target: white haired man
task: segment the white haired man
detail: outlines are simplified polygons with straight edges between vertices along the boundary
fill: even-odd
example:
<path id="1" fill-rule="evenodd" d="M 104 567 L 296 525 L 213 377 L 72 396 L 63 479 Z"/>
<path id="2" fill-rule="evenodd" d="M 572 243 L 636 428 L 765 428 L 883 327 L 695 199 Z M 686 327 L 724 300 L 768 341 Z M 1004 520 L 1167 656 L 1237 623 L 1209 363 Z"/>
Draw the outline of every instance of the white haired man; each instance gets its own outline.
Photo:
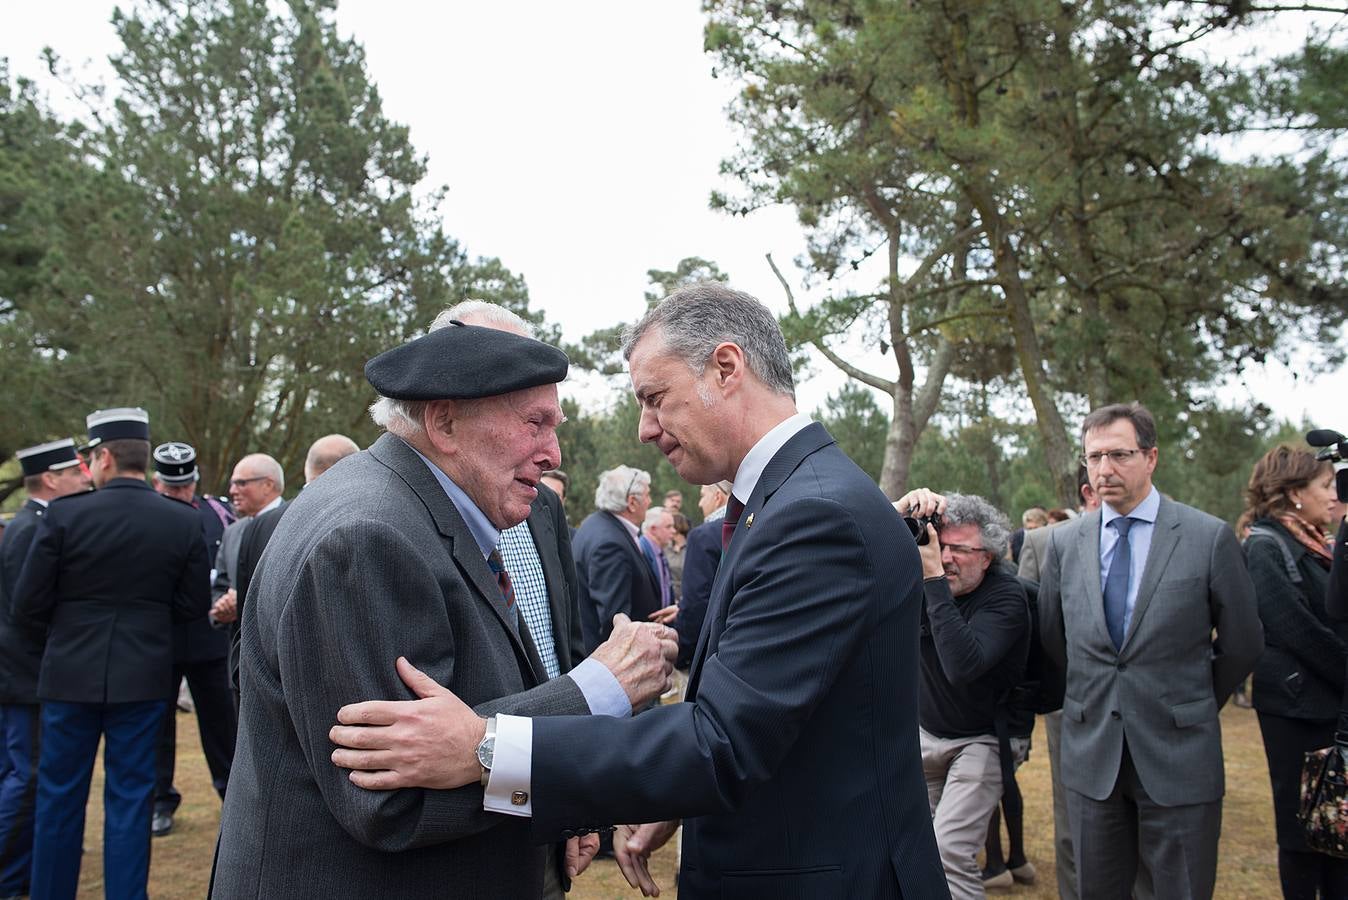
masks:
<path id="1" fill-rule="evenodd" d="M 644 620 L 661 608 L 659 584 L 639 545 L 639 529 L 651 504 L 649 473 L 623 465 L 601 473 L 595 495 L 596 511 L 586 518 L 577 530 L 573 545 L 577 569 L 582 627 L 587 648 L 595 646 L 607 638 L 613 616 L 621 612 L 634 620 Z"/>

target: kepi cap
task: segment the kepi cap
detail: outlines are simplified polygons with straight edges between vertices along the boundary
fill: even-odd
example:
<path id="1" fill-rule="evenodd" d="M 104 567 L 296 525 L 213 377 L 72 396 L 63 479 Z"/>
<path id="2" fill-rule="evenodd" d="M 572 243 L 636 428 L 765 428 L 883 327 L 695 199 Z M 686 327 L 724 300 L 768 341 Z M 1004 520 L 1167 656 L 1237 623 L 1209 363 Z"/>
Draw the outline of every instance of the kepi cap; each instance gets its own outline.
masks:
<path id="1" fill-rule="evenodd" d="M 150 437 L 148 413 L 142 408 L 114 408 L 103 410 L 98 410 L 88 415 L 86 419 L 89 441 L 79 448 L 82 452 L 92 449 L 105 441 L 127 439 L 149 441 Z"/>
<path id="2" fill-rule="evenodd" d="M 168 442 L 155 448 L 153 453 L 156 475 L 166 484 L 180 485 L 194 483 L 199 480 L 196 450 L 191 446 L 182 442 Z"/>
<path id="3" fill-rule="evenodd" d="M 16 455 L 21 465 L 23 475 L 27 477 L 79 465 L 80 461 L 78 457 L 73 439 L 66 438 L 17 451 Z"/>
<path id="4" fill-rule="evenodd" d="M 557 348 L 532 338 L 499 329 L 470 325 L 454 320 L 450 324 L 374 357 L 365 366 L 366 378 L 380 395 L 397 400 L 426 401 L 445 399 L 477 399 L 559 382 L 566 377 L 569 361 L 565 353 Z"/>

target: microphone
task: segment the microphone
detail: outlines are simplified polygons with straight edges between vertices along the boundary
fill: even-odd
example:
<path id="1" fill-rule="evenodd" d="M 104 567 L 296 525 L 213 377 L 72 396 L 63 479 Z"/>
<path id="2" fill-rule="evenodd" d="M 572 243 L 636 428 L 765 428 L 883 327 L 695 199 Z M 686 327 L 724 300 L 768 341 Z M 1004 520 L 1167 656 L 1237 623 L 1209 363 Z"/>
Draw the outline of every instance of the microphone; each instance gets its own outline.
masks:
<path id="1" fill-rule="evenodd" d="M 1322 429 L 1317 429 L 1311 431 L 1306 434 L 1305 438 L 1308 444 L 1315 447 L 1324 447 L 1333 445 L 1348 440 L 1348 437 L 1334 430 Z"/>

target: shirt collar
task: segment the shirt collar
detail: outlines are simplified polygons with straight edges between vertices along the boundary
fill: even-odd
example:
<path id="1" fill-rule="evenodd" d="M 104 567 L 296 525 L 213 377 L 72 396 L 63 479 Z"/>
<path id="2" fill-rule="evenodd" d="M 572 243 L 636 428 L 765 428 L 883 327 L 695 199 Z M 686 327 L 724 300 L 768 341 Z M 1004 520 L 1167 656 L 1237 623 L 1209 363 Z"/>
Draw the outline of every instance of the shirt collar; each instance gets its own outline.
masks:
<path id="1" fill-rule="evenodd" d="M 409 444 L 408 446 L 422 459 L 466 523 L 484 557 L 488 557 L 496 547 L 500 537 L 500 532 L 465 492 L 450 479 L 448 475 L 425 456 Z"/>
<path id="2" fill-rule="evenodd" d="M 49 501 L 39 498 L 30 496 L 28 499 L 46 509 L 49 505 Z"/>
<path id="3" fill-rule="evenodd" d="M 781 422 L 765 434 L 750 450 L 742 461 L 733 480 L 732 495 L 743 504 L 747 504 L 767 464 L 792 437 L 812 423 L 811 417 L 803 413 L 796 413 Z"/>
<path id="4" fill-rule="evenodd" d="M 255 517 L 278 507 L 283 501 L 283 497 L 279 495 L 267 504 L 256 513 Z"/>
<path id="5" fill-rule="evenodd" d="M 616 513 L 612 513 L 613 517 L 624 526 L 633 540 L 640 544 L 640 534 L 637 526 L 622 516 Z"/>
<path id="6" fill-rule="evenodd" d="M 1128 514 L 1129 518 L 1142 521 L 1154 525 L 1159 510 L 1160 494 L 1153 484 L 1148 496 Z M 1107 503 L 1101 505 L 1102 512 L 1101 525 L 1102 529 L 1108 526 L 1111 521 L 1122 516 Z"/>

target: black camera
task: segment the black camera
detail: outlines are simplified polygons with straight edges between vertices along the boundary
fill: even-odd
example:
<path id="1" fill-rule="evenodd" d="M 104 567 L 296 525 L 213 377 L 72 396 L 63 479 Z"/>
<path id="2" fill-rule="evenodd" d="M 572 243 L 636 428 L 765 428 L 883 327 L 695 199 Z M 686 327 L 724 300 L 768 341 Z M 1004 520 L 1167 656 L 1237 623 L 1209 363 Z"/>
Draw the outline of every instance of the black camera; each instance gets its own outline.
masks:
<path id="1" fill-rule="evenodd" d="M 1315 459 L 1337 463 L 1348 457 L 1348 437 L 1334 430 L 1318 429 L 1306 433 L 1306 440 L 1308 444 L 1319 449 Z M 1348 502 L 1348 468 L 1343 468 L 1336 471 L 1336 490 L 1339 502 Z"/>
<path id="2" fill-rule="evenodd" d="M 917 545 L 924 546 L 929 543 L 929 534 L 926 528 L 929 524 L 939 530 L 943 520 L 942 516 L 937 512 L 929 516 L 903 516 L 903 520 L 914 538 Z"/>

